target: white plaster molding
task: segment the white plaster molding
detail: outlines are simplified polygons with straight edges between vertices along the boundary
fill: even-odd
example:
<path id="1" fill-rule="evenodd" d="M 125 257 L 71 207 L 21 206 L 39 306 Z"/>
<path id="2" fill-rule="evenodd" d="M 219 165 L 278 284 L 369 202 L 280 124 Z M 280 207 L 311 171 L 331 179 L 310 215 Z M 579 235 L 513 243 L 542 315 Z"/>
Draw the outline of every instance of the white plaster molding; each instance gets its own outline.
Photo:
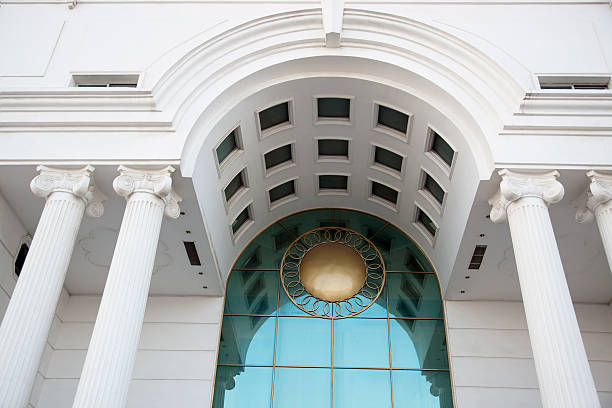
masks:
<path id="1" fill-rule="evenodd" d="M 323 25 L 325 36 L 326 46 L 330 48 L 335 48 L 340 46 L 340 42 L 342 31 L 344 8 L 344 0 L 321 0 L 323 19 Z"/>
<path id="2" fill-rule="evenodd" d="M 556 180 L 560 173 L 556 170 L 543 173 L 534 173 L 518 172 L 504 169 L 497 172 L 502 178 L 499 190 L 488 202 L 492 207 L 490 215 L 490 219 L 497 224 L 507 220 L 507 208 L 513 202 L 526 197 L 534 197 L 542 199 L 546 205 L 555 203 L 561 200 L 564 195 L 564 189 L 562 184 Z"/>
<path id="3" fill-rule="evenodd" d="M 93 176 L 94 167 L 90 165 L 77 169 L 58 168 L 40 165 L 36 169 L 41 173 L 31 181 L 30 186 L 33 193 L 38 196 L 46 199 L 51 193 L 58 192 L 64 192 L 72 194 L 85 202 L 86 206 L 86 214 L 91 217 L 96 218 L 101 217 L 104 212 L 103 202 L 108 198 L 100 190 L 95 187 Z"/>
<path id="4" fill-rule="evenodd" d="M 127 199 L 132 193 L 143 192 L 155 195 L 165 202 L 164 214 L 169 218 L 178 218 L 180 211 L 179 203 L 183 199 L 172 189 L 172 180 L 171 175 L 175 170 L 172 166 L 168 166 L 161 169 L 137 169 L 121 165 L 118 169 L 120 175 L 115 178 L 113 182 L 113 187 L 117 193 Z"/>
<path id="5" fill-rule="evenodd" d="M 585 193 L 575 200 L 576 214 L 576 221 L 583 223 L 588 223 L 593 222 L 595 218 L 594 214 L 598 207 L 612 201 L 612 174 L 603 173 L 595 171 L 589 171 L 586 175 L 591 181 Z"/>

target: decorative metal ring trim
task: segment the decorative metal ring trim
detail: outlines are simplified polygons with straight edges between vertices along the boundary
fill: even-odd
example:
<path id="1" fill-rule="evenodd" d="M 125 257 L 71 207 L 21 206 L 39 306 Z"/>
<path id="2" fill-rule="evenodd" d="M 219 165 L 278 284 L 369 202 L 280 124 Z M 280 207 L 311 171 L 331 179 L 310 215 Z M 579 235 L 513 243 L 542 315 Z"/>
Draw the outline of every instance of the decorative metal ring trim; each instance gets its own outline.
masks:
<path id="1" fill-rule="evenodd" d="M 366 310 L 377 300 L 383 290 L 386 276 L 384 261 L 380 253 L 374 244 L 364 236 L 353 230 L 341 227 L 324 227 L 314 229 L 301 235 L 289 245 L 282 258 L 280 270 L 280 278 L 282 287 L 289 298 L 299 309 L 313 316 L 338 319 L 354 316 Z M 340 301 L 330 302 L 316 297 L 308 292 L 301 282 L 299 272 L 300 263 L 306 254 L 314 247 L 323 243 L 340 243 L 351 247 L 361 256 L 366 266 L 366 277 L 364 285 L 354 296 Z"/>

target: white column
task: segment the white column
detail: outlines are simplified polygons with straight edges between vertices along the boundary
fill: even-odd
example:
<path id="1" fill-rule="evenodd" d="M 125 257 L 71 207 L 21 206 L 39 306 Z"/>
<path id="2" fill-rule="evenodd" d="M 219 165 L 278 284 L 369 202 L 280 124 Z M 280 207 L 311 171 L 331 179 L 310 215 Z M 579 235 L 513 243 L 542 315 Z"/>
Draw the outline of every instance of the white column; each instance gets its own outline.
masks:
<path id="1" fill-rule="evenodd" d="M 36 195 L 47 199 L 26 259 L 0 328 L 0 406 L 10 408 L 21 408 L 27 405 L 33 384 L 59 299 L 81 221 L 85 210 L 89 216 L 98 217 L 102 215 L 104 196 L 95 190 L 91 176 L 94 168 L 90 166 L 79 169 L 64 169 L 39 166 L 37 170 L 41 173 L 31 181 L 31 190 Z"/>
<path id="2" fill-rule="evenodd" d="M 560 201 L 564 194 L 563 186 L 556 180 L 559 174 L 555 171 L 539 174 L 514 172 L 504 169 L 499 172 L 502 178 L 499 192 L 488 202 L 492 205 L 491 220 L 497 223 L 508 220 L 516 262 L 543 407 L 548 408 L 599 408 L 600 404 L 576 318 L 548 211 L 548 205 Z"/>
<path id="3" fill-rule="evenodd" d="M 578 222 L 590 222 L 594 219 L 596 220 L 610 268 L 612 273 L 612 174 L 606 174 L 593 171 L 588 171 L 587 176 L 591 181 L 586 193 L 584 205 L 578 208 L 576 218 Z"/>
<path id="4" fill-rule="evenodd" d="M 73 406 L 80 408 L 119 408 L 125 406 L 140 335 L 163 215 L 173 218 L 179 217 L 178 203 L 181 199 L 172 189 L 171 173 L 175 170 L 170 166 L 160 170 L 141 170 L 120 166 L 120 174 L 114 181 L 113 186 L 117 193 L 127 198 L 127 203 L 95 325 Z"/>

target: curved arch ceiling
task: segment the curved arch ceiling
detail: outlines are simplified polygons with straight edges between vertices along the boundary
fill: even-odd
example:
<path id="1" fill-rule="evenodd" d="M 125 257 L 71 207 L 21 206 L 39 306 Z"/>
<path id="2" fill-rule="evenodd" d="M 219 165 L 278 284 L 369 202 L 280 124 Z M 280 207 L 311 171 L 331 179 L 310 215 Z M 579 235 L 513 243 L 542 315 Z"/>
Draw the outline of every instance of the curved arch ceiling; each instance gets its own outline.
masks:
<path id="1" fill-rule="evenodd" d="M 239 102 L 220 119 L 208 135 L 199 153 L 193 176 L 194 185 L 209 234 L 214 244 L 219 267 L 225 279 L 234 258 L 256 234 L 281 217 L 304 209 L 327 207 L 356 209 L 377 215 L 398 226 L 416 239 L 436 264 L 444 286 L 460 240 L 479 179 L 476 162 L 465 138 L 451 121 L 437 110 L 419 98 L 386 85 L 360 79 L 335 77 L 297 79 L 263 89 Z M 348 98 L 351 102 L 351 121 L 333 120 L 319 121 L 316 116 L 316 99 L 323 96 Z M 258 127 L 257 112 L 268 107 L 289 100 L 291 124 L 263 134 Z M 402 136 L 377 126 L 376 105 L 386 106 L 407 114 L 409 118 L 407 134 Z M 427 152 L 429 129 L 433 129 L 449 143 L 457 153 L 452 169 L 447 168 Z M 229 156 L 222 166 L 217 165 L 214 154 L 218 145 L 236 126 L 240 128 L 240 151 Z M 320 139 L 339 139 L 348 141 L 348 157 L 321 159 L 318 155 L 318 144 Z M 294 159 L 287 165 L 266 171 L 264 153 L 290 144 Z M 374 163 L 374 150 L 377 146 L 404 157 L 400 173 Z M 290 180 L 295 181 L 295 197 L 270 205 L 268 190 Z M 345 175 L 348 181 L 346 191 L 323 191 L 318 188 L 319 175 Z M 441 207 L 421 188 L 425 171 L 446 191 L 446 198 Z M 372 181 L 397 190 L 397 205 L 392 204 L 372 195 Z M 246 186 L 240 189 L 228 203 L 223 191 L 241 171 Z M 417 220 L 417 208 L 431 218 L 439 229 L 433 238 Z M 249 220 L 233 234 L 230 226 L 246 207 L 249 211 Z"/>

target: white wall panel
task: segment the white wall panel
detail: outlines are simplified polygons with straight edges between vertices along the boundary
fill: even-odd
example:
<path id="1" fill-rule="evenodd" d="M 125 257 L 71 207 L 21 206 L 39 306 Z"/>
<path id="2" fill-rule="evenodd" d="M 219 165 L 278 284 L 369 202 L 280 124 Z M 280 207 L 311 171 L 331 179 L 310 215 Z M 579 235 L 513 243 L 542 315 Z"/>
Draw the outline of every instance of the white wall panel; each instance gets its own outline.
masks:
<path id="1" fill-rule="evenodd" d="M 219 323 L 221 316 L 222 299 L 218 298 L 188 296 L 184 297 L 149 297 L 133 375 L 134 379 L 130 389 L 128 407 L 144 407 L 193 406 L 194 401 L 208 403 L 212 389 L 219 334 Z M 86 355 L 100 301 L 100 296 L 69 296 L 62 299 L 50 336 L 47 356 L 40 369 L 45 376 L 43 383 L 34 390 L 32 400 L 35 408 L 46 407 L 60 408 L 71 406 Z"/>
<path id="2" fill-rule="evenodd" d="M 537 408 L 542 407 L 539 398 L 537 379 L 522 302 L 464 301 L 446 301 L 446 308 L 448 343 L 452 369 L 456 408 L 469 408 L 491 406 L 498 408 L 514 407 Z M 589 358 L 594 379 L 604 408 L 612 408 L 612 318 L 608 305 L 586 304 L 574 304 L 587 354 Z"/>

